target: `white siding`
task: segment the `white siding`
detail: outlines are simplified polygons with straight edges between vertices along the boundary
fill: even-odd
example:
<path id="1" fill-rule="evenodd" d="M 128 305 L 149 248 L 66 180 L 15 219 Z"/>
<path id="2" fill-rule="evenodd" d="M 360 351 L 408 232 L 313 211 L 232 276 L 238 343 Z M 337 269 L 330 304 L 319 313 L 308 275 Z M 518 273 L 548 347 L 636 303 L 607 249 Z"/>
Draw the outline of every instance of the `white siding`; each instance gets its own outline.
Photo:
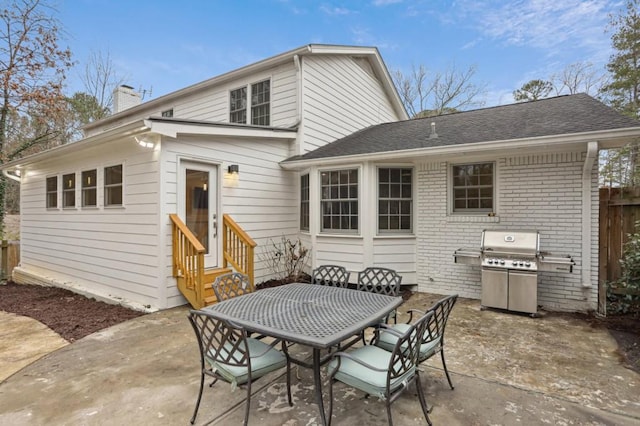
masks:
<path id="1" fill-rule="evenodd" d="M 96 149 L 90 155 L 79 153 L 66 155 L 61 162 L 42 164 L 29 168 L 21 183 L 21 269 L 45 277 L 52 282 L 90 292 L 102 297 L 119 300 L 136 305 L 149 305 L 156 308 L 164 306 L 157 286 L 160 279 L 158 252 L 159 245 L 158 228 L 158 169 L 157 152 L 142 148 L 129 139 Z M 47 210 L 45 206 L 45 180 L 47 176 L 67 174 L 76 171 L 76 208 Z M 124 207 L 104 207 L 103 192 L 104 167 L 123 163 L 124 183 Z M 96 168 L 98 177 L 98 208 L 80 208 L 80 172 Z"/>
<path id="2" fill-rule="evenodd" d="M 460 247 L 479 248 L 482 229 L 534 229 L 540 232 L 541 249 L 557 255 L 571 254 L 576 262 L 573 273 L 558 273 L 544 272 L 539 274 L 538 303 L 546 308 L 558 310 L 580 310 L 595 309 L 597 304 L 597 217 L 598 213 L 597 192 L 597 168 L 595 164 L 592 174 L 592 268 L 591 272 L 593 287 L 585 289 L 581 284 L 582 245 L 581 197 L 582 183 L 581 178 L 585 152 L 560 153 L 496 158 L 497 176 L 497 217 L 458 217 L 447 215 L 447 171 L 449 164 L 445 162 L 423 162 L 418 169 L 418 282 L 420 291 L 448 294 L 458 293 L 463 297 L 480 299 L 480 267 L 454 263 L 453 252 Z"/>
<path id="3" fill-rule="evenodd" d="M 271 277 L 270 272 L 261 260 L 271 246 L 270 241 L 279 242 L 283 235 L 289 238 L 295 238 L 298 230 L 298 213 L 296 198 L 295 172 L 280 169 L 279 162 L 287 157 L 290 144 L 286 141 L 274 141 L 184 137 L 176 141 L 165 141 L 163 145 L 165 149 L 163 156 L 164 210 L 161 221 L 164 225 L 165 252 L 164 265 L 164 272 L 169 305 L 177 305 L 184 302 L 171 275 L 171 231 L 168 214 L 177 212 L 177 171 L 179 167 L 179 159 L 202 161 L 220 165 L 221 204 L 218 209 L 220 218 L 224 214 L 229 214 L 257 243 L 256 284 Z M 240 171 L 237 187 L 230 186 L 224 179 L 225 169 L 230 164 L 238 164 Z"/>
<path id="4" fill-rule="evenodd" d="M 356 60 L 345 56 L 314 56 L 303 58 L 303 112 L 304 128 L 302 154 L 313 150 L 370 125 L 399 120 L 379 80 Z"/>
<path id="5" fill-rule="evenodd" d="M 173 117 L 181 119 L 220 122 L 229 123 L 229 91 L 241 87 L 267 79 L 271 79 L 271 127 L 290 127 L 298 123 L 297 88 L 297 72 L 292 59 L 291 62 L 262 72 L 206 88 L 197 92 L 162 103 L 151 109 L 142 109 L 138 111 L 127 111 L 131 114 L 122 119 L 127 122 L 154 116 L 159 117 L 162 111 L 173 109 Z M 100 133 L 105 129 L 101 127 L 97 127 L 88 132 L 87 136 Z M 104 127 L 115 127 L 110 124 Z"/>

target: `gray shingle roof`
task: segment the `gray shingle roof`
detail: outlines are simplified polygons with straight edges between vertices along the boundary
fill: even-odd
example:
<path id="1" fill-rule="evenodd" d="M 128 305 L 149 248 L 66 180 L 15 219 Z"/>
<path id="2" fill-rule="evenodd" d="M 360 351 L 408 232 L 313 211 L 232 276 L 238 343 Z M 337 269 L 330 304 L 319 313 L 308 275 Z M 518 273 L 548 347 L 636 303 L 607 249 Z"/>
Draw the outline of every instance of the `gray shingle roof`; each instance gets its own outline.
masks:
<path id="1" fill-rule="evenodd" d="M 326 145 L 304 155 L 291 158 L 285 161 L 320 159 L 324 158 L 405 150 L 420 148 L 437 147 L 558 135 L 627 128 L 640 127 L 640 122 L 621 114 L 586 94 L 575 94 L 522 103 L 487 108 L 433 117 L 381 124 L 369 127 Z M 435 123 L 437 138 L 429 138 L 431 131 L 431 123 Z"/>

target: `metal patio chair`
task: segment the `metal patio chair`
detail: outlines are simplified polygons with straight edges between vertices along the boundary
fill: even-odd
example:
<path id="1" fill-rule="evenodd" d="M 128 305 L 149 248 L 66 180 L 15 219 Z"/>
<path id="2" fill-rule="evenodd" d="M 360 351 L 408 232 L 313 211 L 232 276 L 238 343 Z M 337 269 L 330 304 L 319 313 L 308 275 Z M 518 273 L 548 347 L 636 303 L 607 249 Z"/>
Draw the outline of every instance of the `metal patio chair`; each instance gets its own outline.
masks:
<path id="1" fill-rule="evenodd" d="M 234 272 L 236 273 L 229 273 L 218 276 L 212 285 L 214 292 L 218 301 L 222 301 L 248 293 L 255 292 L 255 287 L 250 282 L 248 276 L 240 273 Z"/>
<path id="2" fill-rule="evenodd" d="M 436 302 L 426 313 L 427 314 L 432 313 L 422 338 L 419 355 L 419 364 L 430 358 L 439 352 L 440 353 L 443 366 L 450 388 L 454 389 L 445 361 L 444 350 L 444 337 L 446 324 L 450 313 L 459 296 L 456 294 L 444 298 Z M 392 351 L 397 340 L 396 335 L 388 332 L 388 330 L 384 330 L 374 337 L 375 341 L 373 344 L 388 351 Z M 397 324 L 391 327 L 396 331 L 403 332 L 411 327 L 411 322 L 414 315 L 426 315 L 421 310 L 409 310 L 410 317 L 406 324 Z"/>
<path id="3" fill-rule="evenodd" d="M 246 384 L 247 392 L 247 397 L 244 422 L 247 426 L 250 409 L 251 387 L 253 381 L 273 371 L 286 366 L 287 370 L 287 395 L 289 405 L 293 405 L 291 395 L 290 362 L 286 344 L 282 341 L 282 352 L 274 348 L 281 340 L 276 340 L 270 345 L 259 340 L 248 337 L 244 329 L 230 322 L 217 317 L 212 313 L 200 310 L 190 310 L 189 319 L 196 335 L 200 353 L 201 367 L 201 376 L 199 393 L 193 416 L 190 421 L 192 425 L 195 421 L 203 393 L 205 376 L 214 377 L 211 387 L 220 379 L 230 383 L 234 386 Z"/>
<path id="4" fill-rule="evenodd" d="M 312 276 L 311 283 L 316 284 L 336 287 L 345 288 L 348 286 L 349 273 L 345 267 L 334 265 L 323 265 L 316 268 L 312 271 Z"/>
<path id="5" fill-rule="evenodd" d="M 376 332 L 382 330 L 396 337 L 396 342 L 391 352 L 373 345 L 366 345 L 350 352 L 336 352 L 328 366 L 328 371 L 330 379 L 330 402 L 328 418 L 330 425 L 333 406 L 333 392 L 334 382 L 339 381 L 347 385 L 379 398 L 385 402 L 389 425 L 393 424 L 391 412 L 391 405 L 411 383 L 415 382 L 421 407 L 428 424 L 432 424 L 428 415 L 429 409 L 426 402 L 419 375 L 417 364 L 420 346 L 420 338 L 424 333 L 427 324 L 433 314 L 430 312 L 411 325 L 402 333 L 384 324 Z"/>
<path id="6" fill-rule="evenodd" d="M 366 291 L 393 296 L 398 296 L 400 292 L 400 287 L 402 279 L 402 276 L 395 271 L 391 269 L 379 267 L 368 267 L 358 273 L 357 290 Z M 394 322 L 397 322 L 397 315 L 395 310 L 384 319 L 384 322 L 388 322 L 389 318 L 393 318 Z"/>

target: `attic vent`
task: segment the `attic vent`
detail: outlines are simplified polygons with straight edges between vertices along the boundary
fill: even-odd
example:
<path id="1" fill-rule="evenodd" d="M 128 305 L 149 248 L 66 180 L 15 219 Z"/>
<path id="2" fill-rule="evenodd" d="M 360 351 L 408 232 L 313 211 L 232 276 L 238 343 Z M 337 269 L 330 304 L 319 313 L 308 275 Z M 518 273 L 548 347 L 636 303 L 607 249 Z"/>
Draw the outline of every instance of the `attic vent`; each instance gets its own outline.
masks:
<path id="1" fill-rule="evenodd" d="M 436 132 L 436 124 L 437 123 L 433 122 L 431 124 L 431 132 L 429 136 L 429 140 L 430 139 L 438 138 L 438 134 Z"/>

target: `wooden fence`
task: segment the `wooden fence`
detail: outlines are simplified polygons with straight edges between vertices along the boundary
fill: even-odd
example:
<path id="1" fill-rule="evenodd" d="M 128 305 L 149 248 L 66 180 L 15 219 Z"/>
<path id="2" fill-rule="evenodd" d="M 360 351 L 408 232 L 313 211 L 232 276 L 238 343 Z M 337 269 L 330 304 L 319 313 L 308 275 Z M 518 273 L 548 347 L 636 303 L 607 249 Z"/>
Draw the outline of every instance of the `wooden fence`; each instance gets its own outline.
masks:
<path id="1" fill-rule="evenodd" d="M 20 241 L 9 241 L 3 240 L 0 244 L 0 263 L 1 267 L 0 274 L 0 280 L 7 280 L 11 279 L 11 275 L 14 267 L 18 265 L 20 261 Z"/>
<path id="2" fill-rule="evenodd" d="M 621 275 L 620 259 L 622 258 L 625 243 L 628 241 L 628 235 L 636 232 L 635 223 L 640 220 L 640 186 L 630 188 L 600 188 L 600 202 L 599 213 L 600 217 L 599 232 L 599 283 L 616 281 Z"/>

